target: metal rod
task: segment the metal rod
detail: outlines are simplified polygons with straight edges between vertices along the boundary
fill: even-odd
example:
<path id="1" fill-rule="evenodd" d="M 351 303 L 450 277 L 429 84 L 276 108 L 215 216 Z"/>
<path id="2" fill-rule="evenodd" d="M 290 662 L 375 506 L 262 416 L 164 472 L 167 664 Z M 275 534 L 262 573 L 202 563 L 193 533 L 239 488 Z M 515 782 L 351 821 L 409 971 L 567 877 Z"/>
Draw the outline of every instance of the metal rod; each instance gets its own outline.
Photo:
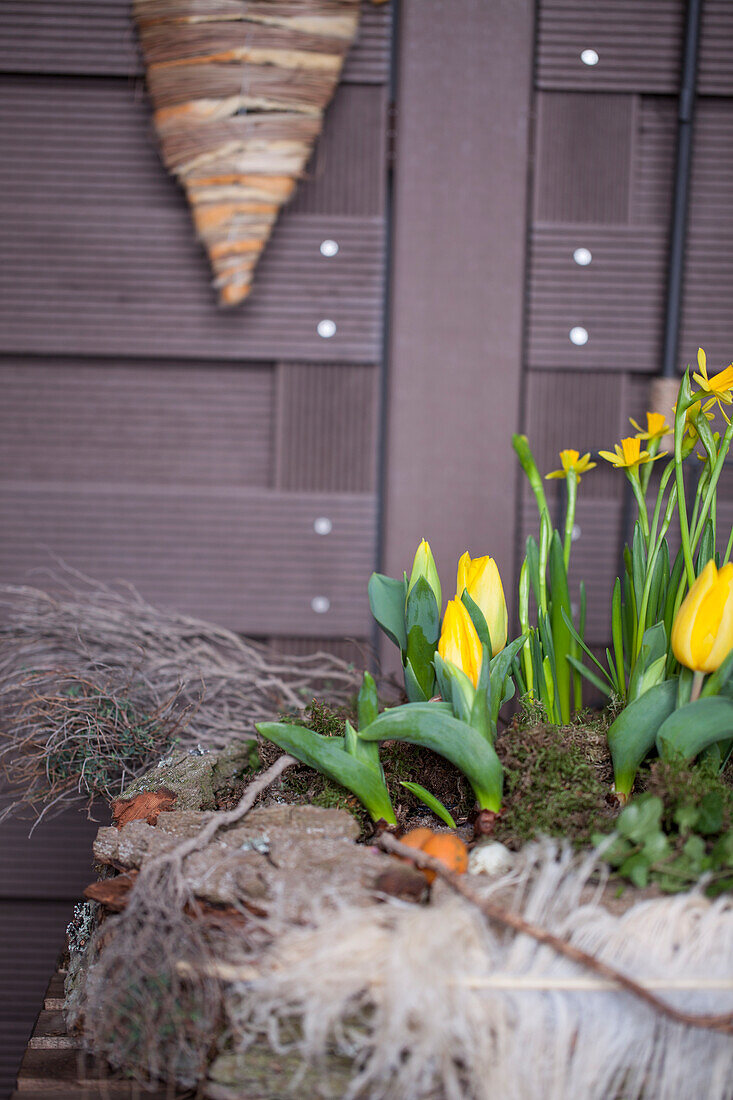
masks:
<path id="1" fill-rule="evenodd" d="M 692 157 L 693 126 L 696 91 L 699 37 L 702 0 L 688 0 L 681 85 L 678 110 L 678 134 L 675 181 L 670 240 L 662 376 L 673 379 L 677 373 L 677 366 L 687 224 Z"/>

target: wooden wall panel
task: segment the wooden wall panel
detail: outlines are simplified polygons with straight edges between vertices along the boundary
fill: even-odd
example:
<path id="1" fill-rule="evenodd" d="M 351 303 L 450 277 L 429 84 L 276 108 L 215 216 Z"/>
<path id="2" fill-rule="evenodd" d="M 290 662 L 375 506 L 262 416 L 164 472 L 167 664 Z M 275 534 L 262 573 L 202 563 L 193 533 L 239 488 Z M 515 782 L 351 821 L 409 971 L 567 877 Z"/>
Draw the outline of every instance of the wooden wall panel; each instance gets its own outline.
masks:
<path id="1" fill-rule="evenodd" d="M 376 368 L 360 366 L 282 364 L 278 367 L 277 398 L 278 402 L 275 483 L 278 489 L 288 490 L 367 493 L 375 491 L 376 471 L 376 450 L 379 376 Z"/>
<path id="2" fill-rule="evenodd" d="M 537 114 L 536 171 L 534 191 L 534 217 L 536 222 L 626 223 L 628 217 L 631 152 L 635 102 L 632 97 L 620 95 L 570 94 L 557 92 L 537 94 L 536 105 Z"/>
<path id="3" fill-rule="evenodd" d="M 0 970 L 3 996 L 0 1005 L 0 1094 L 7 1097 L 13 1088 L 23 1052 L 43 1001 L 43 996 L 58 957 L 63 949 L 65 928 L 72 915 L 71 901 L 33 902 L 24 900 L 0 901 Z"/>
<path id="4" fill-rule="evenodd" d="M 15 480 L 0 481 L 0 575 L 17 583 L 27 570 L 49 565 L 49 551 L 99 580 L 124 579 L 134 584 L 144 596 L 155 602 L 252 634 L 366 635 L 370 628 L 366 583 L 375 559 L 375 497 L 370 494 L 275 492 L 267 490 L 134 484 Z M 328 515 L 333 527 L 326 538 L 315 532 L 314 520 Z M 321 614 L 311 601 L 327 599 L 329 607 Z"/>
<path id="5" fill-rule="evenodd" d="M 179 364 L 147 360 L 117 362 L 56 359 L 52 361 L 10 357 L 0 360 L 0 476 L 32 481 L 47 478 L 72 483 L 112 482 L 127 485 L 269 487 L 273 481 L 274 376 L 271 365 L 239 367 L 191 361 Z"/>
<path id="6" fill-rule="evenodd" d="M 142 68 L 128 0 L 3 0 L 0 10 L 0 70 L 23 73 L 78 74 L 125 77 L 140 76 Z M 358 37 L 345 66 L 342 78 L 346 82 L 385 83 L 388 75 L 390 51 L 390 8 L 365 3 Z"/>
<path id="7" fill-rule="evenodd" d="M 11 817 L 0 823 L 0 903 L 22 898 L 30 901 L 77 900 L 84 889 L 95 878 L 92 844 L 99 826 L 110 824 L 111 816 L 106 806 L 98 806 L 93 809 L 94 820 L 88 817 L 83 809 L 74 807 L 43 820 L 30 835 L 34 822 L 33 816 Z M 56 938 L 61 942 L 62 928 Z"/>
<path id="8" fill-rule="evenodd" d="M 527 363 L 534 369 L 572 368 L 580 370 L 652 371 L 658 368 L 661 346 L 665 285 L 666 235 L 663 229 L 651 227 L 601 227 L 583 224 L 579 217 L 577 223 L 554 226 L 536 225 L 532 231 L 529 286 Z M 575 326 L 582 326 L 589 336 L 585 345 L 573 345 L 569 334 Z M 592 261 L 584 266 L 574 262 L 574 251 L 580 247 L 590 250 Z"/>
<path id="9" fill-rule="evenodd" d="M 469 547 L 473 554 L 492 553 L 498 560 L 508 594 L 512 593 L 515 465 L 510 439 L 518 418 L 522 326 L 521 307 L 534 5 L 524 0 L 453 0 L 405 0 L 401 7 L 398 97 L 400 108 L 395 167 L 395 213 L 388 440 L 386 460 L 385 571 L 394 576 L 408 567 L 420 537 L 429 537 L 448 587 L 459 554 Z"/>
<path id="10" fill-rule="evenodd" d="M 236 360 L 281 358 L 374 362 L 380 357 L 384 254 L 384 219 L 380 212 L 363 215 L 284 212 L 259 267 L 254 291 L 245 306 L 224 312 L 216 306 L 205 256 L 195 240 L 185 200 L 160 166 L 140 106 L 135 105 L 125 84 L 112 86 L 94 79 L 45 84 L 45 104 L 53 94 L 56 111 L 41 109 L 43 82 L 12 78 L 0 103 L 0 130 L 9 135 L 8 188 L 0 189 L 0 214 L 7 228 L 0 246 L 0 321 L 5 351 L 97 355 L 179 355 Z M 343 140 L 345 160 L 361 149 L 355 171 L 342 173 L 341 179 L 359 180 L 369 142 L 351 139 L 351 125 L 374 124 L 382 117 L 383 91 L 377 87 L 346 95 L 342 111 L 334 119 Z M 344 204 L 352 211 L 360 201 L 376 209 L 381 192 L 379 162 L 365 183 L 353 184 Z M 319 248 L 324 239 L 338 240 L 338 255 L 324 258 Z M 337 332 L 329 339 L 317 334 L 320 320 L 334 321 Z M 336 137 L 331 146 L 334 156 L 342 157 L 341 143 Z M 304 187 L 320 188 L 318 177 Z M 378 150 L 382 139 L 372 140 L 372 151 Z"/>

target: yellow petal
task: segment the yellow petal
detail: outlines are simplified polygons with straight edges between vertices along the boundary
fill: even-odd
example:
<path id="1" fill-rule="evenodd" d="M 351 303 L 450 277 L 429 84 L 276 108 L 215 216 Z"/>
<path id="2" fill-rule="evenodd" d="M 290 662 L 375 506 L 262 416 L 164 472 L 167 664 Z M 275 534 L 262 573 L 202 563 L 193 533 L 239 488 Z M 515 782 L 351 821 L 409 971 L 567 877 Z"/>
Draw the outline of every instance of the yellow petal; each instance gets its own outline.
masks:
<path id="1" fill-rule="evenodd" d="M 493 656 L 502 650 L 506 644 L 508 625 L 507 610 L 503 588 L 498 568 L 494 559 L 487 555 L 473 560 L 469 569 L 467 589 L 468 593 L 482 611 L 488 627 Z"/>
<path id="2" fill-rule="evenodd" d="M 469 614 L 464 605 L 456 599 L 448 602 L 443 621 L 438 647 L 440 656 L 454 664 L 466 674 L 476 687 L 482 662 L 482 648 L 480 640 Z"/>
<path id="3" fill-rule="evenodd" d="M 459 560 L 458 564 L 457 579 L 456 598 L 460 599 L 464 591 L 468 585 L 468 579 L 471 563 L 471 559 L 467 550 Z"/>
<path id="4" fill-rule="evenodd" d="M 705 614 L 708 604 L 715 604 L 708 612 L 710 618 L 707 624 L 713 636 L 711 645 L 704 659 L 700 661 L 700 670 L 706 672 L 715 671 L 733 648 L 733 564 L 729 563 L 718 572 L 714 586 L 704 599 L 700 614 Z"/>
<path id="5" fill-rule="evenodd" d="M 706 353 L 702 348 L 698 348 L 697 357 L 698 365 L 701 371 L 707 379 L 706 360 Z"/>
<path id="6" fill-rule="evenodd" d="M 671 642 L 674 655 L 680 663 L 691 669 L 700 671 L 693 648 L 693 634 L 699 609 L 715 582 L 717 572 L 715 564 L 711 559 L 691 587 L 680 608 L 674 621 L 671 634 Z"/>

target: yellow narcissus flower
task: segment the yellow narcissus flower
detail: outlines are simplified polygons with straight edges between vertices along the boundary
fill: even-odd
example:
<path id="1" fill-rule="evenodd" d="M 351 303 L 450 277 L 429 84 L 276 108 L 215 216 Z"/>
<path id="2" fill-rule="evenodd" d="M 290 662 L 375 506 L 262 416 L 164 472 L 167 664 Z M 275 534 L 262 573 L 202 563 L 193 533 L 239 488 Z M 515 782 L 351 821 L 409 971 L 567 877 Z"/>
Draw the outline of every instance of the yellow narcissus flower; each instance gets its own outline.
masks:
<path id="1" fill-rule="evenodd" d="M 453 599 L 447 604 L 438 645 L 438 652 L 443 659 L 450 662 L 464 672 L 475 686 L 477 686 L 482 662 L 483 649 L 475 627 L 467 610 L 459 599 Z"/>
<path id="2" fill-rule="evenodd" d="M 565 479 L 571 470 L 575 472 L 578 484 L 580 481 L 580 475 L 591 469 L 596 467 L 596 463 L 590 461 L 590 453 L 588 452 L 581 457 L 578 451 L 573 449 L 565 449 L 560 452 L 559 456 L 562 464 L 562 468 L 551 472 L 546 475 L 546 479 Z"/>
<path id="3" fill-rule="evenodd" d="M 506 646 L 508 626 L 507 608 L 501 579 L 495 560 L 488 556 L 472 559 L 466 551 L 461 557 L 458 564 L 456 598 L 459 602 L 465 590 L 479 608 L 485 617 L 491 643 L 493 657 Z"/>
<path id="4" fill-rule="evenodd" d="M 711 378 L 707 376 L 706 355 L 703 349 L 698 348 L 698 364 L 700 373 L 694 373 L 693 378 L 705 393 L 710 395 L 713 400 L 704 405 L 707 410 L 712 403 L 717 403 L 724 417 L 729 420 L 721 405 L 728 405 L 733 404 L 733 363 Z"/>
<path id="5" fill-rule="evenodd" d="M 674 655 L 680 663 L 697 672 L 708 673 L 717 669 L 733 647 L 733 563 L 726 564 L 719 571 L 711 559 L 693 584 L 679 610 L 672 627 L 671 640 Z"/>
<path id="6" fill-rule="evenodd" d="M 638 469 L 639 466 L 663 457 L 666 452 L 661 452 L 655 456 L 651 455 L 649 451 L 641 450 L 640 439 L 637 437 L 621 439 L 621 445 L 615 444 L 615 452 L 599 450 L 599 455 L 611 463 L 616 468 Z"/>
<path id="7" fill-rule="evenodd" d="M 645 431 L 633 418 L 629 418 L 632 425 L 636 430 L 638 439 L 651 441 L 660 439 L 665 435 L 670 433 L 674 430 L 666 422 L 664 414 L 652 412 L 646 412 L 647 426 Z"/>

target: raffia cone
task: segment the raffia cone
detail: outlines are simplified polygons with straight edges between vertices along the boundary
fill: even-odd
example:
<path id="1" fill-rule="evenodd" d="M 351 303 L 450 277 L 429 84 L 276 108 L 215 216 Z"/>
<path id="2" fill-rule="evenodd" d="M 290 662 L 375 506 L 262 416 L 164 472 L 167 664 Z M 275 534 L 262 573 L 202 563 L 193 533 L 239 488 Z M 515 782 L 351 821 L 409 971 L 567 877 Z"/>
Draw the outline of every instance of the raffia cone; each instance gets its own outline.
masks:
<path id="1" fill-rule="evenodd" d="M 207 251 L 221 305 L 235 305 L 248 296 L 255 268 L 283 204 L 292 197 L 322 126 L 324 111 L 339 81 L 342 65 L 358 28 L 360 0 L 134 0 L 133 8 L 147 71 L 147 82 L 154 109 L 154 120 L 165 165 L 179 180 L 187 193 L 198 235 Z"/>

